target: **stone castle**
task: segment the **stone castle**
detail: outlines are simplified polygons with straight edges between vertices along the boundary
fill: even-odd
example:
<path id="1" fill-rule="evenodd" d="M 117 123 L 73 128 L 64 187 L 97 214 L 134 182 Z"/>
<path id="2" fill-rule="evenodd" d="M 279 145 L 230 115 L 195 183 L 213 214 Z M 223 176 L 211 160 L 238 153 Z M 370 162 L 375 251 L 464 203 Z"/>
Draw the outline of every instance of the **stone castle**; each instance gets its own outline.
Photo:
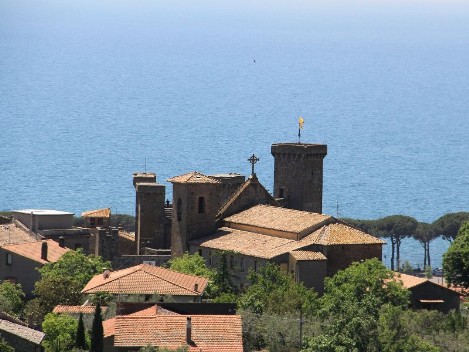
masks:
<path id="1" fill-rule="evenodd" d="M 229 253 L 230 266 L 236 274 L 239 284 L 243 285 L 249 268 L 256 270 L 267 261 L 278 263 L 282 269 L 321 293 L 324 276 L 331 275 L 355 261 L 376 257 L 381 259 L 383 241 L 347 225 L 335 218 L 322 214 L 323 172 L 323 160 L 327 153 L 327 145 L 295 143 L 280 143 L 271 145 L 271 152 L 274 158 L 274 187 L 272 196 L 258 180 L 254 171 L 254 164 L 258 159 L 253 155 L 249 160 L 252 164 L 252 174 L 247 178 L 235 173 L 206 175 L 195 171 L 169 179 L 173 187 L 173 202 L 165 201 L 165 186 L 158 183 L 154 173 L 134 173 L 133 179 L 136 195 L 136 218 L 135 237 L 136 253 L 141 255 L 143 248 L 171 249 L 172 256 L 180 256 L 185 252 L 198 253 L 204 257 L 208 265 L 215 265 L 220 251 Z"/>

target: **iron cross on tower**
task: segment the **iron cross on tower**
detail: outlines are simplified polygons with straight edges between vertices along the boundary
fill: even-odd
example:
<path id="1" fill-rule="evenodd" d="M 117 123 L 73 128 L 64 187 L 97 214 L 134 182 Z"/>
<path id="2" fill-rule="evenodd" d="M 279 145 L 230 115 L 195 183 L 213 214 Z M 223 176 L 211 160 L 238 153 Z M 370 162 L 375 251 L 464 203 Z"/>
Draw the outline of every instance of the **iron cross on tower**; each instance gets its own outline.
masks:
<path id="1" fill-rule="evenodd" d="M 251 163 L 252 169 L 252 175 L 254 175 L 255 174 L 254 165 L 261 159 L 257 158 L 254 154 L 247 160 Z"/>

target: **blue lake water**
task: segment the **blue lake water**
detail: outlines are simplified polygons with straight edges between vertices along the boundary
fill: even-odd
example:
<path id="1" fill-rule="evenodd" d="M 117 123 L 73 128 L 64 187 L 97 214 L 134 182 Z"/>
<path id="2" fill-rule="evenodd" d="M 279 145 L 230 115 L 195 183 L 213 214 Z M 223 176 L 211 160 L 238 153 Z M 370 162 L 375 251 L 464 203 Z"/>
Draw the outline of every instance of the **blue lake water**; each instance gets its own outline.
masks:
<path id="1" fill-rule="evenodd" d="M 324 212 L 338 216 L 371 219 L 394 214 L 406 214 L 429 223 L 448 212 L 469 211 L 469 5 L 457 1 L 411 2 L 346 2 L 266 1 L 225 4 L 213 1 L 106 1 L 0 0 L 0 209 L 51 208 L 76 212 L 108 206 L 115 213 L 134 213 L 133 171 L 155 171 L 171 197 L 168 177 L 195 170 L 206 173 L 233 172 L 249 174 L 250 166 L 246 159 L 254 152 L 260 159 L 255 172 L 269 190 L 273 183 L 273 158 L 270 154 L 271 143 L 297 141 L 297 116 L 304 116 L 303 142 L 328 144 L 324 175 Z M 401 256 L 414 264 L 422 262 L 423 250 L 416 241 L 404 240 Z M 439 239 L 432 243 L 433 266 L 441 266 L 441 255 L 449 244 Z"/>

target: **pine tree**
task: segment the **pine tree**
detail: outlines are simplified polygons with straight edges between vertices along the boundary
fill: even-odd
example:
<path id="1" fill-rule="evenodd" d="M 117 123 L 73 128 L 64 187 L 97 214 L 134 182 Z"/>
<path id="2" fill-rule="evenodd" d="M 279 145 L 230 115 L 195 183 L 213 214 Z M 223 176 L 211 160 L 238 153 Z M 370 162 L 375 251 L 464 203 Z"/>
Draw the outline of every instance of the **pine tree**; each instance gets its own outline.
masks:
<path id="1" fill-rule="evenodd" d="M 96 308 L 93 321 L 91 333 L 91 341 L 90 352 L 102 352 L 103 350 L 103 329 L 100 304 L 98 303 L 96 306 Z"/>
<path id="2" fill-rule="evenodd" d="M 87 346 L 86 345 L 85 330 L 83 320 L 83 315 L 84 314 L 80 313 L 77 330 L 76 334 L 75 347 L 85 350 Z"/>

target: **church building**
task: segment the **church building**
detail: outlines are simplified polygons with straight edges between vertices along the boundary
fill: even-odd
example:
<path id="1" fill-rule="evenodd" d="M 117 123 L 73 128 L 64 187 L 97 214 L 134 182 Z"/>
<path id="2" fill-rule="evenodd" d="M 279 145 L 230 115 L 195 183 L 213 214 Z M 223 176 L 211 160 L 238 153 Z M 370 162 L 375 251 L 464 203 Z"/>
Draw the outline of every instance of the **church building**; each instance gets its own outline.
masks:
<path id="1" fill-rule="evenodd" d="M 171 248 L 172 256 L 181 256 L 184 252 L 199 253 L 206 261 L 207 265 L 214 266 L 219 259 L 219 253 L 224 250 L 229 265 L 239 286 L 245 285 L 249 269 L 256 271 L 268 262 L 275 263 L 298 280 L 322 294 L 324 278 L 333 275 L 339 270 L 346 268 L 353 262 L 382 257 L 382 246 L 385 242 L 359 230 L 331 216 L 322 214 L 323 170 L 323 160 L 327 153 L 327 145 L 295 143 L 272 144 L 271 151 L 274 158 L 274 188 L 272 196 L 259 181 L 254 171 L 254 165 L 258 159 L 253 155 L 249 160 L 252 165 L 252 174 L 246 179 L 238 174 L 205 175 L 198 172 L 192 172 L 169 179 L 173 186 L 173 205 L 164 202 L 164 186 L 157 184 L 155 174 L 134 174 L 134 185 L 136 189 L 136 232 L 137 254 L 148 242 L 155 248 Z"/>

